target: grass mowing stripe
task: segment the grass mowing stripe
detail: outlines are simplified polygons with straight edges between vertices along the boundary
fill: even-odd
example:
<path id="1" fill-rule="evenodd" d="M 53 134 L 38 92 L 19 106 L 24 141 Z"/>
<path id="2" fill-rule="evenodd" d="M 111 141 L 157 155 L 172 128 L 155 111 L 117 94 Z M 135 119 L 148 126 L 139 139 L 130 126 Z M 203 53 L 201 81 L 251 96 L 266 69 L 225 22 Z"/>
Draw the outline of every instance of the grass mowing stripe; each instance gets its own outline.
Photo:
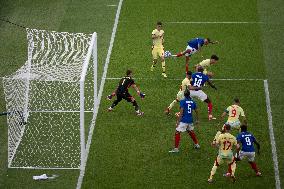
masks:
<path id="1" fill-rule="evenodd" d="M 106 59 L 104 67 L 104 70 L 102 78 L 98 95 L 98 98 L 96 103 L 97 105 L 95 109 L 94 110 L 93 120 L 92 121 L 89 133 L 86 148 L 86 154 L 84 162 L 81 169 L 76 188 L 79 189 L 80 189 L 82 184 L 84 175 L 89 152 L 92 139 L 93 132 L 95 127 L 95 123 L 98 112 L 99 107 L 101 98 L 102 96 L 106 76 L 112 50 L 115 37 L 118 24 L 119 17 L 123 1 L 124 0 L 120 0 L 119 3 L 117 10 L 114 24 L 111 38 L 110 42 Z"/>
<path id="2" fill-rule="evenodd" d="M 175 24 L 261 24 L 264 22 L 246 22 L 238 21 L 240 22 L 236 21 L 225 21 L 221 22 L 223 21 L 208 22 L 204 21 L 205 22 L 199 21 L 201 22 L 195 21 L 177 21 L 175 22 L 166 22 L 164 23 Z"/>
<path id="3" fill-rule="evenodd" d="M 264 85 L 266 100 L 267 112 L 268 116 L 269 128 L 269 132 L 271 143 L 272 152 L 272 156 L 274 164 L 274 168 L 276 185 L 276 189 L 281 189 L 280 180 L 278 164 L 278 160 L 277 156 L 276 145 L 275 141 L 273 125 L 272 118 L 272 113 L 270 104 L 270 100 L 269 93 L 268 84 L 267 80 L 264 80 Z"/>

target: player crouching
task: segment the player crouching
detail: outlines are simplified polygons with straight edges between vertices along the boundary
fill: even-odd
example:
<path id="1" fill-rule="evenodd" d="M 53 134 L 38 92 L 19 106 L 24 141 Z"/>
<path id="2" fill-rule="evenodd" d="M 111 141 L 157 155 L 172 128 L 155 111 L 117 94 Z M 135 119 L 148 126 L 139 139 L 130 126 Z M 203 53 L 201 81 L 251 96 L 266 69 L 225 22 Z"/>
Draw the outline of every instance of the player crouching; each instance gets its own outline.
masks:
<path id="1" fill-rule="evenodd" d="M 117 98 L 108 109 L 108 111 L 112 111 L 115 106 L 123 99 L 127 101 L 128 102 L 132 103 L 132 104 L 135 108 L 135 109 L 137 116 L 141 116 L 145 113 L 141 111 L 140 112 L 140 108 L 137 103 L 134 97 L 129 94 L 128 89 L 130 86 L 134 88 L 138 95 L 143 99 L 145 98 L 145 94 L 140 91 L 132 78 L 132 72 L 131 70 L 127 70 L 126 75 L 125 77 L 121 78 L 121 80 L 120 80 L 117 88 L 112 94 L 107 96 L 107 100 L 111 100 L 113 96 L 116 96 Z"/>

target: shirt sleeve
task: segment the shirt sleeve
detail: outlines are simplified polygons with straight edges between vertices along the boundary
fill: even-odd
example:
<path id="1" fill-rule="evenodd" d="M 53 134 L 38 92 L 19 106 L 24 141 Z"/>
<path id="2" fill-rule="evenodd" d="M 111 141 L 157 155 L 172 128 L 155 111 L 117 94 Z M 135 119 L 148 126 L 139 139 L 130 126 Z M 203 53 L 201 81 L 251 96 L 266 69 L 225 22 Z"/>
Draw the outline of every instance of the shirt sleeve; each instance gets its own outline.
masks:
<path id="1" fill-rule="evenodd" d="M 240 114 L 241 116 L 245 116 L 243 109 L 241 107 Z"/>

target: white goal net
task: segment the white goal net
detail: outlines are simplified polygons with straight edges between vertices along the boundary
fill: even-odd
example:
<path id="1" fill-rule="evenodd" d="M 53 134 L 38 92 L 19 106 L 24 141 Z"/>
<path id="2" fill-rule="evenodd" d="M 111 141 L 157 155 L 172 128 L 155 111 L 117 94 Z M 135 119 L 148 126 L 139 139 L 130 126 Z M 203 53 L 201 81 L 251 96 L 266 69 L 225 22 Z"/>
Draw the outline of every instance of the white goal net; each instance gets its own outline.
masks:
<path id="1" fill-rule="evenodd" d="M 6 103 L 8 130 L 8 168 L 40 168 L 79 169 L 85 157 L 85 146 L 86 142 L 85 135 L 88 132 L 96 103 L 97 91 L 97 33 L 89 34 L 60 32 L 31 29 L 27 29 L 28 49 L 28 58 L 24 65 L 12 75 L 3 78 L 3 83 Z"/>

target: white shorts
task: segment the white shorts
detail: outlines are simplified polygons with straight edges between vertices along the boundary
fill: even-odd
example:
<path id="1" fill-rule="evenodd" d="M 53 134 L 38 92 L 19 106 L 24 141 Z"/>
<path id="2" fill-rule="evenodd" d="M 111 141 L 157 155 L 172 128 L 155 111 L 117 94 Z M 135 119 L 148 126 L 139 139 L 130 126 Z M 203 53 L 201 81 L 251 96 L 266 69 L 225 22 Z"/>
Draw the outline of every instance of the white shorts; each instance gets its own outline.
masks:
<path id="1" fill-rule="evenodd" d="M 191 52 L 190 53 L 186 53 L 185 56 L 190 56 L 197 52 L 197 50 L 196 49 L 189 46 L 188 47 L 187 45 L 186 50 L 191 50 Z"/>
<path id="2" fill-rule="evenodd" d="M 186 123 L 180 122 L 178 126 L 176 127 L 176 131 L 182 132 L 195 130 L 194 129 L 193 123 Z"/>
<path id="3" fill-rule="evenodd" d="M 248 152 L 240 151 L 239 153 L 239 157 L 242 161 L 246 156 L 249 162 L 253 162 L 255 158 L 255 152 Z"/>
<path id="4" fill-rule="evenodd" d="M 206 94 L 201 90 L 196 91 L 194 90 L 190 90 L 190 95 L 192 98 L 195 97 L 201 100 L 202 101 L 204 101 L 208 98 Z"/>
<path id="5" fill-rule="evenodd" d="M 226 124 L 228 124 L 234 129 L 239 129 L 241 124 L 239 120 L 238 120 L 231 122 L 227 121 Z"/>

